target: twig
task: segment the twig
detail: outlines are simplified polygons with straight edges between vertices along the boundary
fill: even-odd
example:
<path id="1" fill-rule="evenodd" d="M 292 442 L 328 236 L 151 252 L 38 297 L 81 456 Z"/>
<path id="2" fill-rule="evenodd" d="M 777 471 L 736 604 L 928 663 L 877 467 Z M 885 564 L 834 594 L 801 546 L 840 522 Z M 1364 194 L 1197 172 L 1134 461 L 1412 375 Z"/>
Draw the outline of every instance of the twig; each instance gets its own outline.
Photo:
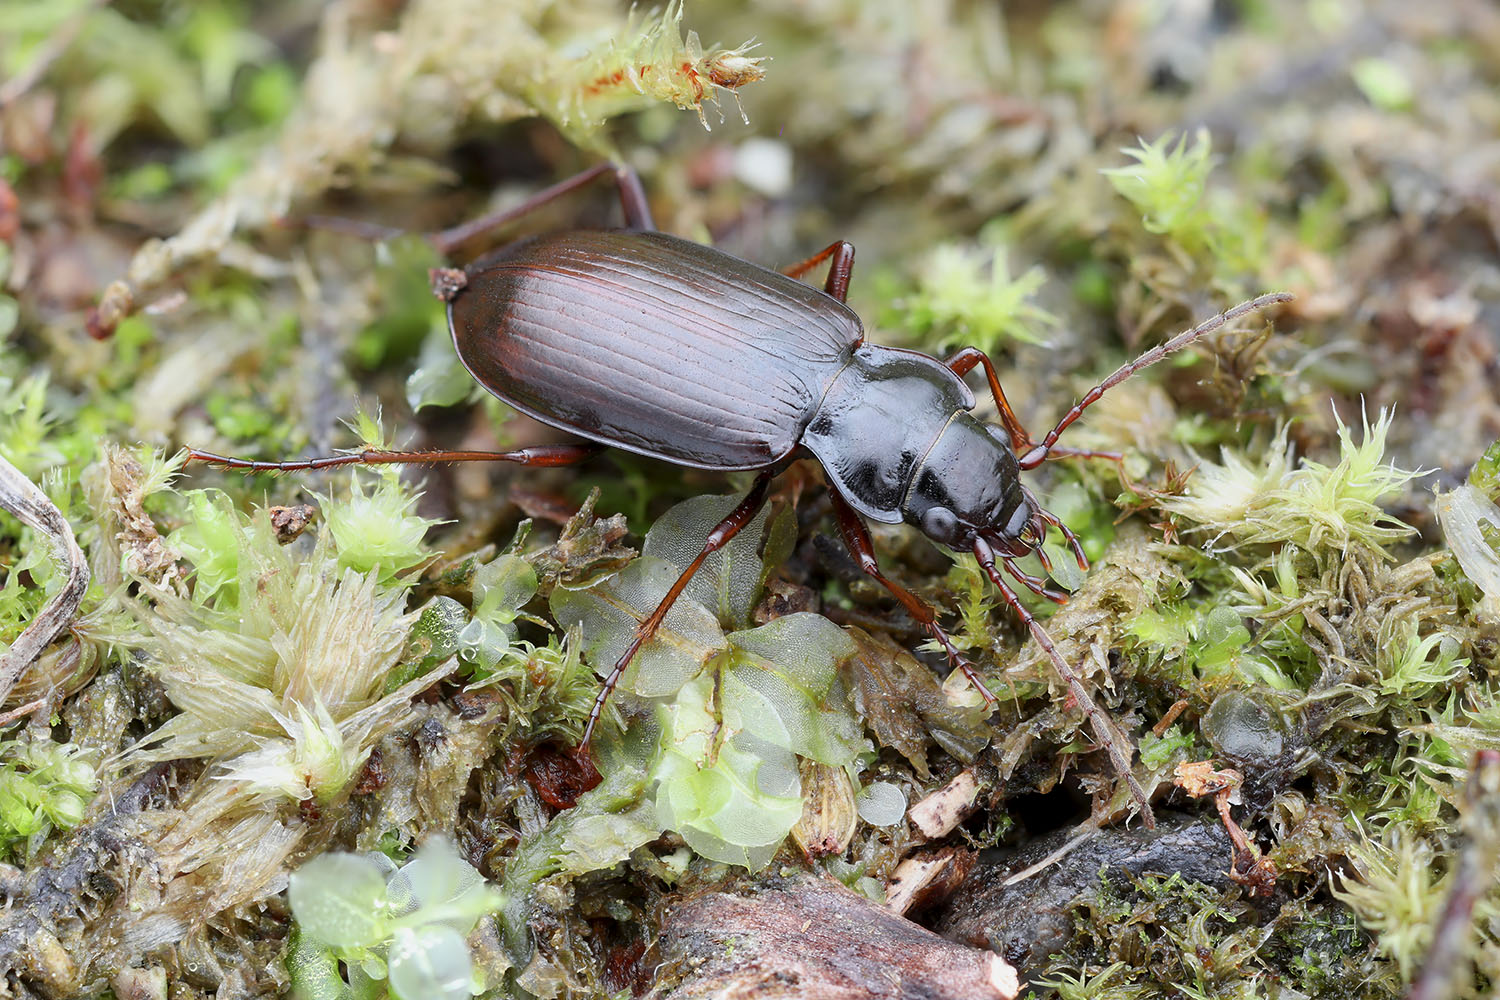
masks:
<path id="1" fill-rule="evenodd" d="M 0 703 L 8 695 L 20 676 L 37 658 L 74 620 L 90 579 L 87 563 L 68 523 L 59 510 L 41 490 L 4 458 L 0 456 L 0 506 L 31 528 L 50 539 L 67 568 L 67 578 L 61 589 L 0 657 Z"/>
<path id="2" fill-rule="evenodd" d="M 961 772 L 940 789 L 923 798 L 908 810 L 908 819 L 925 840 L 936 840 L 946 836 L 977 808 L 976 800 L 980 790 L 978 780 L 972 767 Z"/>

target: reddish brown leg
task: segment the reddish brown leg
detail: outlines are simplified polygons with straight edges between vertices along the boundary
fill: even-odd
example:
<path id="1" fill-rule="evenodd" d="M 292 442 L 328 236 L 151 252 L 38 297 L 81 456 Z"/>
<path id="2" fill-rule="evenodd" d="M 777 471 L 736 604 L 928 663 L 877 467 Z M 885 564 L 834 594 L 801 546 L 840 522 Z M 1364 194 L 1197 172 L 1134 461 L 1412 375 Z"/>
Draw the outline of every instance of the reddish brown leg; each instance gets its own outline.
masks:
<path id="1" fill-rule="evenodd" d="M 582 740 L 582 746 L 587 748 L 608 699 L 641 646 L 653 637 L 682 591 L 709 555 L 729 542 L 755 517 L 765 503 L 773 473 L 767 471 L 759 474 L 746 497 L 710 532 L 700 553 L 682 573 L 651 614 L 640 623 L 631 642 L 614 664 L 604 681 L 591 709 Z"/>
<path id="2" fill-rule="evenodd" d="M 976 539 L 972 550 L 986 573 L 1052 663 L 1059 676 L 1067 685 L 1075 701 L 1084 712 L 1101 746 L 1106 750 L 1117 773 L 1126 782 L 1148 828 L 1155 828 L 1154 816 L 1148 798 L 1131 771 L 1130 756 L 1120 746 L 1122 737 L 1117 735 L 1114 724 L 1103 710 L 1098 707 L 1078 677 L 1057 650 L 1050 636 L 1025 607 L 998 571 L 992 549 L 981 539 Z"/>
<path id="3" fill-rule="evenodd" d="M 651 231 L 655 229 L 648 202 L 638 176 L 632 168 L 606 162 L 599 164 L 532 195 L 516 206 L 500 210 L 452 228 L 428 235 L 427 240 L 441 253 L 446 254 L 476 236 L 522 217 L 602 176 L 611 175 L 616 184 L 628 229 Z"/>
<path id="4" fill-rule="evenodd" d="M 1021 469 L 1034 469 L 1048 458 L 1060 434 L 1077 419 L 1108 390 L 1141 370 L 1186 347 L 1201 337 L 1248 313 L 1272 304 L 1288 301 L 1293 297 L 1287 293 L 1270 293 L 1240 304 L 1153 348 L 1118 369 L 1086 393 L 1047 434 L 1040 443 L 1024 453 L 1017 453 Z"/>
<path id="5" fill-rule="evenodd" d="M 496 211 L 448 229 L 426 234 L 427 241 L 445 256 L 470 239 L 520 218 L 602 176 L 611 175 L 616 182 L 628 229 L 651 231 L 655 229 L 643 187 L 637 174 L 630 168 L 606 162 L 602 163 L 535 193 L 516 206 Z M 332 231 L 368 240 L 388 240 L 404 234 L 405 230 L 345 218 L 314 215 L 290 223 Z"/>
<path id="6" fill-rule="evenodd" d="M 794 278 L 799 278 L 826 260 L 832 258 L 824 289 L 826 293 L 841 302 L 845 302 L 851 277 L 855 253 L 854 245 L 846 241 L 837 241 L 813 256 L 799 263 L 783 269 L 782 273 Z"/>
<path id="7" fill-rule="evenodd" d="M 957 667 L 982 695 L 987 705 L 994 706 L 997 700 L 987 687 L 978 673 L 956 648 L 941 627 L 932 608 L 923 601 L 884 575 L 880 570 L 869 534 L 859 515 L 836 491 L 829 490 L 845 545 L 859 563 L 863 571 L 887 589 L 934 638 L 945 650 L 951 662 Z"/>
<path id="8" fill-rule="evenodd" d="M 456 451 L 392 451 L 368 449 L 341 455 L 282 462 L 272 462 L 222 456 L 188 447 L 188 461 L 199 461 L 225 468 L 251 472 L 281 472 L 315 470 L 347 465 L 428 464 L 459 462 L 503 461 L 530 466 L 552 467 L 577 463 L 601 451 L 603 446 L 592 444 L 567 444 L 526 448 L 508 452 Z"/>

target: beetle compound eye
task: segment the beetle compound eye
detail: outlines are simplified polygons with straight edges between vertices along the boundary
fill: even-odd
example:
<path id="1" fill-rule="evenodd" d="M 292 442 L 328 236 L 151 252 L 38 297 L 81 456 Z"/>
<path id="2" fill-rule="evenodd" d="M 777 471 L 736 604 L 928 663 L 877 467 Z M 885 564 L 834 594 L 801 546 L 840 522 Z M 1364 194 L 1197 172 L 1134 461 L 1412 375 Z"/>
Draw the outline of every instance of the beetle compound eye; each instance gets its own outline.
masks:
<path id="1" fill-rule="evenodd" d="M 939 506 L 935 506 L 927 509 L 922 515 L 921 531 L 933 540 L 946 543 L 951 541 L 957 533 L 958 523 L 956 516 L 949 509 Z"/>

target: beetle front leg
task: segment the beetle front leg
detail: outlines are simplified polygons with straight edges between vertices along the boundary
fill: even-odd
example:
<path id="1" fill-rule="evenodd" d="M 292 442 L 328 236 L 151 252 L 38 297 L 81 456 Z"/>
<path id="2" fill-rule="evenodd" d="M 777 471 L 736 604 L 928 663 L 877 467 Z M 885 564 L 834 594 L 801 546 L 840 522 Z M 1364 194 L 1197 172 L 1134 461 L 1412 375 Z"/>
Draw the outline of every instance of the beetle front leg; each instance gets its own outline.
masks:
<path id="1" fill-rule="evenodd" d="M 824 288 L 825 293 L 841 302 L 845 302 L 851 278 L 855 252 L 854 245 L 846 241 L 837 241 L 810 258 L 782 270 L 783 274 L 798 279 L 827 259 L 832 258 Z"/>
<path id="2" fill-rule="evenodd" d="M 935 612 L 928 604 L 887 577 L 881 572 L 869 533 L 858 513 L 834 489 L 830 492 L 842 536 L 848 550 L 855 558 L 864 572 L 887 589 L 945 650 L 950 660 L 964 675 L 983 697 L 987 706 L 992 707 L 997 704 L 997 700 L 984 683 L 977 671 L 955 647 L 940 625 Z"/>
<path id="3" fill-rule="evenodd" d="M 1049 659 L 1058 675 L 1067 686 L 1074 700 L 1087 717 L 1098 741 L 1139 807 L 1145 825 L 1150 829 L 1156 826 L 1149 798 L 1131 770 L 1131 756 L 1120 743 L 1130 746 L 1128 739 L 1116 729 L 1114 722 L 1094 701 L 1080 679 L 1057 649 L 1051 637 L 1005 582 L 996 565 L 996 554 L 983 539 L 975 539 L 973 553 L 988 577 Z M 1003 562 L 1013 574 L 1019 574 L 1011 561 L 1007 559 Z"/>
<path id="4" fill-rule="evenodd" d="M 581 743 L 582 748 L 588 746 L 609 696 L 618 685 L 630 663 L 641 647 L 655 635 L 678 597 L 709 555 L 726 544 L 754 519 L 766 502 L 772 471 L 760 472 L 746 497 L 709 534 L 700 553 L 682 573 L 661 600 L 656 608 L 637 628 L 631 642 L 617 660 L 604 680 L 591 709 Z"/>

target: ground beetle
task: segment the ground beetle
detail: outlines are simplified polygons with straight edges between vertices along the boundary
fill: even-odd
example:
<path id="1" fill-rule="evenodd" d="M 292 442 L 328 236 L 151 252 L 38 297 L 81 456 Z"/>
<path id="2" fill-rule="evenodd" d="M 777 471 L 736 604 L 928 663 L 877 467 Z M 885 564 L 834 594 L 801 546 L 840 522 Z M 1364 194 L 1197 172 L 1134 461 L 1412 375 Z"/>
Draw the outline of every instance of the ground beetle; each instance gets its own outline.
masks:
<path id="1" fill-rule="evenodd" d="M 481 385 L 515 409 L 592 442 L 528 448 L 506 453 L 363 451 L 284 464 L 234 459 L 192 450 L 191 458 L 252 471 L 318 469 L 337 465 L 499 460 L 539 466 L 570 465 L 609 445 L 695 469 L 759 471 L 746 497 L 710 534 L 700 552 L 638 629 L 634 640 L 606 675 L 583 734 L 587 746 L 606 700 L 642 643 L 650 639 L 701 563 L 751 521 L 766 502 L 770 480 L 796 458 L 814 457 L 825 469 L 842 538 L 865 572 L 887 588 L 929 632 L 990 703 L 995 698 L 945 635 L 931 606 L 882 574 L 864 520 L 912 524 L 935 542 L 972 554 L 1056 667 L 1150 823 L 1150 808 L 1110 722 L 996 566 L 1039 595 L 1065 600 L 1013 561 L 1039 549 L 1049 525 L 1063 533 L 1081 567 L 1088 565 L 1077 539 L 1020 481 L 1019 473 L 1054 457 L 1098 454 L 1057 447 L 1058 436 L 1110 387 L 1231 320 L 1291 296 L 1275 292 L 1240 305 L 1142 354 L 1086 393 L 1038 443 L 1031 439 L 1005 398 L 993 365 L 983 352 L 967 347 L 943 362 L 921 353 L 867 343 L 859 317 L 845 304 L 855 249 L 842 240 L 781 273 L 655 230 L 640 181 L 629 169 L 601 164 L 507 209 L 430 238 L 443 252 L 602 176 L 614 177 L 628 229 L 567 232 L 518 242 L 463 269 L 434 270 L 433 291 L 444 300 L 458 357 Z M 974 397 L 961 377 L 982 365 L 1001 419 L 999 428 L 974 419 Z M 822 292 L 796 279 L 826 261 L 830 269 Z"/>

